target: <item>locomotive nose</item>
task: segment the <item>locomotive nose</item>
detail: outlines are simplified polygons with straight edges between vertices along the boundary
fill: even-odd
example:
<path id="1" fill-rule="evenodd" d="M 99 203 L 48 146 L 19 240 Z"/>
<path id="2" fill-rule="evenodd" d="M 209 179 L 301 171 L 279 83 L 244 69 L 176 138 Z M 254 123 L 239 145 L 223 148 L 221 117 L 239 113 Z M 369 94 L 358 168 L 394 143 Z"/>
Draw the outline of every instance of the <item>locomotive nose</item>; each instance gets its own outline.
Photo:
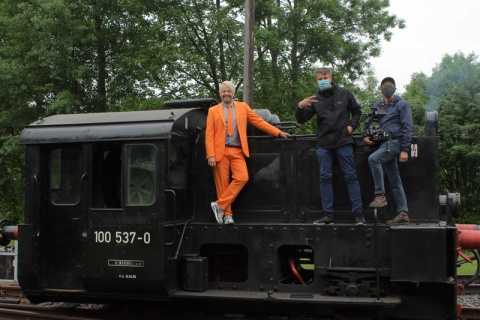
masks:
<path id="1" fill-rule="evenodd" d="M 457 232 L 458 246 L 463 250 L 467 250 L 480 249 L 480 230 L 480 226 L 474 225 L 457 225 Z"/>
<path id="2" fill-rule="evenodd" d="M 8 225 L 10 224 L 8 220 L 5 219 L 0 221 L 0 244 L 1 246 L 5 246 L 9 244 L 11 240 L 18 240 L 18 226 L 12 226 Z"/>

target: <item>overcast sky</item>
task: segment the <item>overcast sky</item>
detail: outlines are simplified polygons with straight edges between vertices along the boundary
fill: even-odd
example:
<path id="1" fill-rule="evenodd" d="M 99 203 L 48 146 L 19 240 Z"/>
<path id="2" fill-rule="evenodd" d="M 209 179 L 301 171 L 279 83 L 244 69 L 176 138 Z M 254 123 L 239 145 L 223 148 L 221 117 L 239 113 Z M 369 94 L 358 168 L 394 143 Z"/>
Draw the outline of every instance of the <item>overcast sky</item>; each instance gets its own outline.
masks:
<path id="1" fill-rule="evenodd" d="M 473 52 L 480 56 L 480 21 L 478 17 L 480 13 L 480 0 L 458 0 L 454 1 L 440 0 L 390 0 L 390 7 L 389 12 L 405 20 L 406 29 L 394 29 L 392 38 L 390 42 L 382 41 L 381 57 L 369 59 L 374 68 L 376 76 L 379 81 L 385 77 L 390 76 L 395 79 L 397 87 L 400 92 L 405 92 L 405 87 L 410 81 L 412 73 L 421 71 L 430 76 L 435 65 L 441 62 L 442 57 L 446 54 L 452 55 L 459 51 L 468 54 Z"/>

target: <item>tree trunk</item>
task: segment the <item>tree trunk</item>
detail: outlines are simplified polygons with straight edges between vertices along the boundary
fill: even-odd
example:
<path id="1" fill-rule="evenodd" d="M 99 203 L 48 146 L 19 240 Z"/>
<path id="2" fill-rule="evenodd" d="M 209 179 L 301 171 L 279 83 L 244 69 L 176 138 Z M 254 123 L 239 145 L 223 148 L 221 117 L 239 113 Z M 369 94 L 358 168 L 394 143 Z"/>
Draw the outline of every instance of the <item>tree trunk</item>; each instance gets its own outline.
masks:
<path id="1" fill-rule="evenodd" d="M 254 43 L 254 34 L 255 12 L 255 0 L 246 0 L 245 17 L 245 35 L 244 58 L 244 71 L 243 84 L 244 82 L 243 91 L 243 101 L 247 103 L 249 106 L 253 107 L 253 73 L 254 69 L 253 67 L 254 61 L 253 57 Z"/>
<path id="2" fill-rule="evenodd" d="M 292 38 L 291 61 L 291 69 L 292 91 L 292 97 L 293 101 L 298 101 L 297 91 L 297 87 L 296 84 L 299 79 L 299 71 L 298 50 L 298 34 L 295 28 L 293 30 Z M 297 2 L 295 0 L 293 10 L 296 11 Z"/>
<path id="3" fill-rule="evenodd" d="M 220 60 L 220 66 L 221 80 L 222 82 L 231 79 L 226 79 L 225 60 L 224 47 L 223 36 L 223 32 L 219 32 L 218 35 L 219 37 L 218 42 L 219 40 Z M 218 25 L 217 26 L 217 30 L 221 30 L 220 26 L 222 22 L 219 18 L 219 14 L 221 9 L 221 5 L 220 7 L 221 0 L 217 0 L 216 2 L 217 8 L 217 21 Z"/>
<path id="4" fill-rule="evenodd" d="M 107 112 L 106 97 L 106 83 L 107 73 L 106 68 L 107 64 L 106 61 L 106 57 L 105 38 L 102 32 L 102 25 L 103 21 L 101 12 L 99 12 L 95 19 L 96 38 L 97 44 L 97 66 L 98 70 L 97 85 L 97 98 L 94 104 L 94 108 L 93 112 Z"/>

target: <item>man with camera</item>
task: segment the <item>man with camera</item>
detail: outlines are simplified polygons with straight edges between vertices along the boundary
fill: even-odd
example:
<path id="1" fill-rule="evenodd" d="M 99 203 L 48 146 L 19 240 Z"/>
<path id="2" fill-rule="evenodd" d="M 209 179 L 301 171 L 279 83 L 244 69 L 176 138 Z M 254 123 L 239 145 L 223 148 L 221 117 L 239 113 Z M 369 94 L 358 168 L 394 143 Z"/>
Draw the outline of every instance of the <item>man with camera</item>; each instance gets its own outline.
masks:
<path id="1" fill-rule="evenodd" d="M 412 132 L 412 118 L 410 105 L 399 96 L 395 96 L 395 82 L 393 78 L 387 77 L 382 80 L 380 89 L 383 96 L 382 100 L 374 104 L 368 118 L 365 122 L 362 135 L 365 142 L 369 145 L 379 144 L 378 150 L 371 154 L 368 159 L 372 173 L 375 187 L 375 197 L 369 207 L 379 208 L 387 205 L 384 188 L 384 179 L 383 172 L 387 174 L 397 207 L 397 216 L 392 220 L 387 221 L 386 224 L 408 224 L 409 222 L 407 203 L 398 168 L 397 157 L 401 163 L 408 160 L 408 153 L 410 145 Z"/>
<path id="2" fill-rule="evenodd" d="M 318 225 L 333 223 L 333 188 L 332 184 L 333 170 L 333 159 L 336 158 L 343 173 L 346 182 L 354 216 L 357 225 L 366 225 L 362 208 L 361 194 L 354 162 L 353 141 L 352 133 L 359 124 L 362 113 L 361 109 L 353 95 L 348 89 L 340 87 L 332 81 L 331 70 L 327 68 L 320 68 L 315 70 L 315 78 L 319 88 L 318 93 L 299 102 L 295 114 L 296 121 L 303 124 L 317 114 L 317 122 L 316 143 L 320 176 L 320 192 L 322 200 L 323 217 L 313 222 Z"/>

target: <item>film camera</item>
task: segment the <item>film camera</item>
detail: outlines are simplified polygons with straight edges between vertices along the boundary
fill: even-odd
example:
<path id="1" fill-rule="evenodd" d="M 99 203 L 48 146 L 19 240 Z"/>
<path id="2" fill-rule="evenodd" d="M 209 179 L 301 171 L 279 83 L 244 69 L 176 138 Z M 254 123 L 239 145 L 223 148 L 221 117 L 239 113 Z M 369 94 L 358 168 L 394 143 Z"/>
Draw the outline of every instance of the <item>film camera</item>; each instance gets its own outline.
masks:
<path id="1" fill-rule="evenodd" d="M 370 137 L 371 142 L 372 141 L 376 141 L 388 138 L 388 134 L 384 132 L 384 131 L 381 127 L 379 120 L 384 116 L 388 113 L 387 112 L 386 109 L 382 108 L 383 109 L 377 108 L 372 108 L 368 115 L 367 115 L 369 118 L 373 116 L 373 120 L 370 124 L 366 130 L 365 136 Z"/>

